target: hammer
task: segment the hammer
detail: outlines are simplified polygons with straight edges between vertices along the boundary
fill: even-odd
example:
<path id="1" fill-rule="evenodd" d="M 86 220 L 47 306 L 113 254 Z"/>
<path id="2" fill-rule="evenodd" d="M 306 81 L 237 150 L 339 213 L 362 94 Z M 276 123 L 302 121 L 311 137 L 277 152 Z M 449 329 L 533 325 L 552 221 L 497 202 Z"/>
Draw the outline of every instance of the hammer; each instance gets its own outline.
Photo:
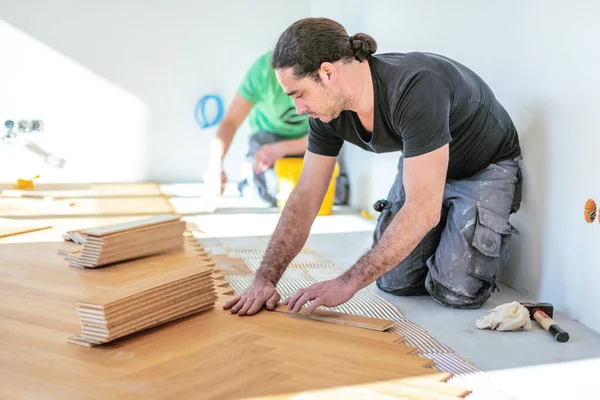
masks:
<path id="1" fill-rule="evenodd" d="M 565 331 L 552 319 L 553 313 L 553 306 L 549 303 L 539 303 L 525 302 L 521 303 L 529 312 L 531 319 L 535 319 L 543 328 L 553 334 L 555 338 L 558 342 L 565 342 L 569 340 L 569 334 Z"/>

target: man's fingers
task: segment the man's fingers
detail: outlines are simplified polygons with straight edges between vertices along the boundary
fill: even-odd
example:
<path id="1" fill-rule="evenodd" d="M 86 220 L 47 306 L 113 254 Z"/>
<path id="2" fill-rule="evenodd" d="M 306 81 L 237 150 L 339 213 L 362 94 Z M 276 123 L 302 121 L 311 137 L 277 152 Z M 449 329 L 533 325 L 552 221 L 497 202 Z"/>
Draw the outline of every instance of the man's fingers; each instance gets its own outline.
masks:
<path id="1" fill-rule="evenodd" d="M 263 302 L 262 298 L 256 298 L 246 313 L 246 315 L 253 315 L 257 313 L 261 309 L 264 304 L 264 300 Z"/>
<path id="2" fill-rule="evenodd" d="M 229 309 L 240 300 L 240 296 L 238 296 L 230 300 L 226 303 L 223 306 L 224 309 L 227 310 Z"/>
<path id="3" fill-rule="evenodd" d="M 254 172 L 258 173 L 258 169 L 260 162 L 260 154 L 258 151 L 254 156 L 253 162 L 253 166 Z"/>
<path id="4" fill-rule="evenodd" d="M 313 301 L 312 301 L 310 305 L 307 309 L 307 313 L 310 314 L 320 306 L 324 304 L 323 303 L 322 297 L 318 297 Z"/>
<path id="5" fill-rule="evenodd" d="M 256 173 L 262 173 L 268 169 L 268 163 L 261 157 L 256 157 L 254 163 L 254 169 Z"/>
<path id="6" fill-rule="evenodd" d="M 238 315 L 243 316 L 247 314 L 247 312 L 252 305 L 253 303 L 253 299 L 246 299 L 246 300 L 243 306 L 238 313 Z"/>
<path id="7" fill-rule="evenodd" d="M 269 299 L 266 304 L 267 309 L 272 310 L 275 308 L 281 297 L 279 293 L 276 291 Z"/>
<path id="8" fill-rule="evenodd" d="M 246 301 L 246 299 L 245 297 L 241 297 L 237 303 L 231 308 L 231 312 L 235 314 L 238 313 L 241 308 L 242 308 Z"/>
<path id="9" fill-rule="evenodd" d="M 301 296 L 305 294 L 306 289 L 299 289 L 296 293 L 287 300 L 288 307 L 288 311 L 290 311 L 293 309 L 296 302 Z"/>
<path id="10" fill-rule="evenodd" d="M 316 296 L 313 295 L 309 292 L 305 292 L 296 303 L 294 306 L 293 311 L 294 312 L 296 313 L 300 311 L 303 305 L 309 301 L 313 300 Z"/>
<path id="11" fill-rule="evenodd" d="M 242 296 L 235 306 L 232 307 L 231 312 L 234 313 L 238 313 L 242 308 L 245 304 L 248 299 L 244 296 Z"/>

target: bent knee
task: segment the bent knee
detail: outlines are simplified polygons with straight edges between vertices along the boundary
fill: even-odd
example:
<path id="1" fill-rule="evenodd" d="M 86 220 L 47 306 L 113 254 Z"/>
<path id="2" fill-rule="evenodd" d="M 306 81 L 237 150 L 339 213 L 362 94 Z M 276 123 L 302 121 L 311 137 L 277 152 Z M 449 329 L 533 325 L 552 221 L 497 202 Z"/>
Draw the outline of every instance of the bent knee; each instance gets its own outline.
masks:
<path id="1" fill-rule="evenodd" d="M 428 292 L 435 301 L 440 304 L 447 307 L 457 309 L 479 309 L 485 304 L 491 295 L 491 290 L 487 289 L 484 285 L 476 296 L 467 296 L 450 289 L 428 277 L 425 286 Z"/>
<path id="2" fill-rule="evenodd" d="M 449 295 L 432 295 L 433 299 L 440 304 L 449 308 L 458 309 L 480 309 L 485 303 L 487 299 L 476 298 L 476 299 L 465 297 L 458 296 L 454 295 Z"/>
<path id="3" fill-rule="evenodd" d="M 403 287 L 394 287 L 392 288 L 384 286 L 378 280 L 376 283 L 378 288 L 383 291 L 390 294 L 398 296 L 417 296 L 428 295 L 428 292 L 424 284 L 424 283 Z"/>

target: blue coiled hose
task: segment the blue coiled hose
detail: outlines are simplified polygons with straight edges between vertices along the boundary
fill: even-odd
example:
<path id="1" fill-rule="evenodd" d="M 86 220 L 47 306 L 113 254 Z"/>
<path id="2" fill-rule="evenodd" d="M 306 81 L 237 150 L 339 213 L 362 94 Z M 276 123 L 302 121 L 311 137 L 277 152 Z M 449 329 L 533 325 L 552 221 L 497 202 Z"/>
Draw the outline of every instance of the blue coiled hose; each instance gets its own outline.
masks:
<path id="1" fill-rule="evenodd" d="M 223 103 L 220 97 L 216 95 L 211 94 L 203 97 L 197 102 L 194 115 L 197 123 L 202 129 L 205 129 L 217 125 L 223 117 L 224 111 L 223 107 Z M 206 111 L 205 107 L 210 100 L 215 100 L 217 107 L 217 114 L 213 120 L 209 121 L 206 115 Z"/>

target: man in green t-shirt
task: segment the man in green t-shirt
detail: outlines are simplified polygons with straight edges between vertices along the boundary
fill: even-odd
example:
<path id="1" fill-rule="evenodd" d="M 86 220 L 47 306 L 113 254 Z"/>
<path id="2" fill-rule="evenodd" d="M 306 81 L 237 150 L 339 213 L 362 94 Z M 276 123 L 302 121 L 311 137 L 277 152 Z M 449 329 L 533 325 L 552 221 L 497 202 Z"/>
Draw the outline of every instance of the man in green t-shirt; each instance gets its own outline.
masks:
<path id="1" fill-rule="evenodd" d="M 308 116 L 304 114 L 298 116 L 292 99 L 284 93 L 271 66 L 271 52 L 267 52 L 255 60 L 245 75 L 224 117 L 212 142 L 209 163 L 204 179 L 212 192 L 217 195 L 222 194 L 227 179 L 223 167 L 223 160 L 241 123 L 248 117 L 251 133 L 248 156 L 253 164 L 253 183 L 261 198 L 276 207 L 277 178 L 272 167 L 275 161 L 286 156 L 304 155 L 308 144 L 307 136 L 308 130 Z"/>

